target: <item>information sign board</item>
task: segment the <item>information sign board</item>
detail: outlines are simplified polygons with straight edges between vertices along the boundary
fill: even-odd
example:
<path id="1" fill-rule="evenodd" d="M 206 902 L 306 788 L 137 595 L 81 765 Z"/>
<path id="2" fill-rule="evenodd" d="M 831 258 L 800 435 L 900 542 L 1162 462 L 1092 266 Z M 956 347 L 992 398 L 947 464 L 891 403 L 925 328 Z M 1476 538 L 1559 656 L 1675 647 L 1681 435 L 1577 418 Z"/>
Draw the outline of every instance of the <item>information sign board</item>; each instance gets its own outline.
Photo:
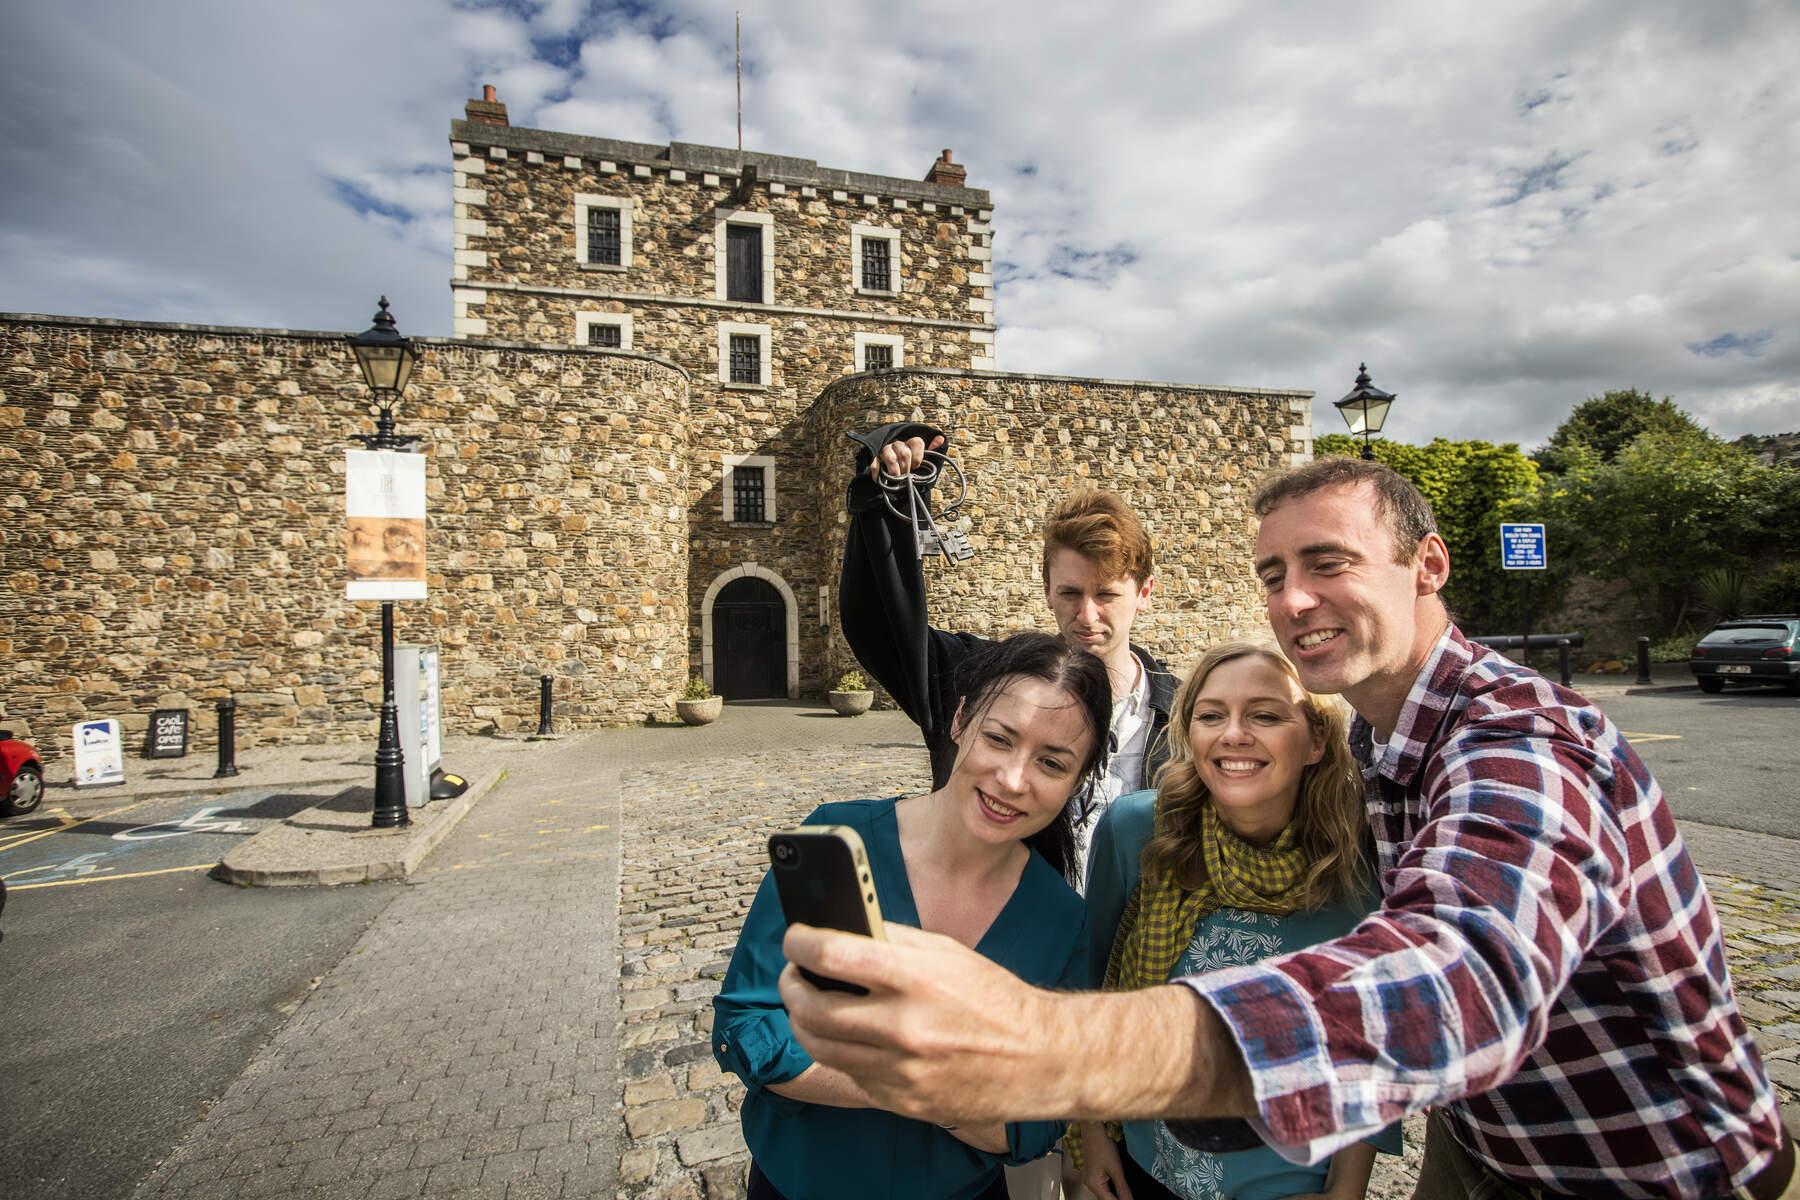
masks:
<path id="1" fill-rule="evenodd" d="M 114 718 L 77 723 L 73 728 L 72 735 L 75 786 L 82 787 L 124 783 L 123 754 L 120 722 Z"/>
<path id="2" fill-rule="evenodd" d="M 149 758 L 168 758 L 185 756 L 187 749 L 189 709 L 159 709 L 154 711 L 148 730 L 145 756 Z"/>
<path id="3" fill-rule="evenodd" d="M 1540 523 L 1504 523 L 1499 526 L 1503 570 L 1546 570 L 1547 566 L 1545 527 Z"/>

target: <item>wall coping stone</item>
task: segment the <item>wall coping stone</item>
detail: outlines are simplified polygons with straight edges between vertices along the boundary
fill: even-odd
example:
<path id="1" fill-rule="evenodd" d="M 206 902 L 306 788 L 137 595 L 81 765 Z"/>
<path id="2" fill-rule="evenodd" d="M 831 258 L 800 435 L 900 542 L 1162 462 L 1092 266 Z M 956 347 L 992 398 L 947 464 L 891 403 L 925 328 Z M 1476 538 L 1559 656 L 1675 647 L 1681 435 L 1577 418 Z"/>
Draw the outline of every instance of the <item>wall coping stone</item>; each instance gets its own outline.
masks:
<path id="1" fill-rule="evenodd" d="M 352 335 L 349 331 L 296 330 L 273 327 L 243 327 L 45 314 L 18 313 L 0 311 L 0 322 L 241 337 L 272 337 L 339 342 Z M 566 343 L 543 343 L 496 339 L 426 335 L 405 335 L 415 344 L 456 350 L 479 349 L 511 350 L 534 353 L 568 353 L 640 360 L 673 370 L 691 382 L 691 373 L 678 363 L 645 352 L 611 349 Z M 493 290 L 498 286 L 489 284 L 482 287 Z"/>
<path id="2" fill-rule="evenodd" d="M 1307 401 L 1315 397 L 1315 392 L 1300 390 L 1089 377 L 948 367 L 914 367 L 909 366 L 853 373 L 833 380 L 822 389 L 814 404 L 825 402 L 830 393 L 856 381 L 875 376 L 892 377 L 908 375 L 948 377 L 1127 388 L 1143 391 L 1167 391 L 1276 397 Z"/>
<path id="3" fill-rule="evenodd" d="M 756 167 L 759 186 L 775 182 L 940 202 L 974 208 L 990 208 L 988 191 L 830 168 L 820 168 L 815 160 L 687 143 L 649 144 L 513 126 L 500 126 L 456 120 L 451 121 L 451 142 L 468 144 L 472 151 L 484 146 L 611 161 L 619 165 L 642 164 L 690 172 L 738 176 L 745 165 Z"/>

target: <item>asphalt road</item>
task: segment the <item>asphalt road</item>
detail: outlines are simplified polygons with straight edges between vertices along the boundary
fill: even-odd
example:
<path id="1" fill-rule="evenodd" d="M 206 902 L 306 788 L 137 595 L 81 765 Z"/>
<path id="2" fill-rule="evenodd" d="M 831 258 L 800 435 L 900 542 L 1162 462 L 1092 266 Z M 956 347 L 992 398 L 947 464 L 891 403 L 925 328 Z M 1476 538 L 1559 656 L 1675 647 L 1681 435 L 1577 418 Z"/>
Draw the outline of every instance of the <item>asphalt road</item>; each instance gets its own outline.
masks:
<path id="1" fill-rule="evenodd" d="M 0 1195 L 19 1200 L 128 1196 L 285 1019 L 286 1015 L 399 892 L 399 885 L 273 891 L 237 888 L 210 880 L 204 872 L 233 841 L 322 797 L 249 789 L 238 794 L 105 807 L 97 819 L 69 826 L 49 815 L 0 825 L 0 870 L 10 886 L 0 945 Z"/>
<path id="2" fill-rule="evenodd" d="M 1800 699 L 1777 690 L 1745 688 L 1709 697 L 1696 689 L 1606 697 L 1596 702 L 1619 726 L 1663 788 L 1677 820 L 1800 839 Z M 1794 846 L 1794 874 L 1800 878 L 1800 843 Z"/>

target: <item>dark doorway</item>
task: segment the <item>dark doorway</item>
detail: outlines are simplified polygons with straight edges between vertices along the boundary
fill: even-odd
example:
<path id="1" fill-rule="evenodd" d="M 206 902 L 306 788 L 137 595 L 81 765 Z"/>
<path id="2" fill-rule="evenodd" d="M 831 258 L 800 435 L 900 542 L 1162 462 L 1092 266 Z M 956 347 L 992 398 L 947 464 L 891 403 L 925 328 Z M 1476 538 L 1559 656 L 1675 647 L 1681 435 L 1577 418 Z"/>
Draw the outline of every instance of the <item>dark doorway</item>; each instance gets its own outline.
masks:
<path id="1" fill-rule="evenodd" d="M 713 609 L 716 690 L 728 700 L 786 697 L 786 608 L 782 596 L 772 584 L 760 578 L 743 577 L 725 586 L 717 595 Z"/>

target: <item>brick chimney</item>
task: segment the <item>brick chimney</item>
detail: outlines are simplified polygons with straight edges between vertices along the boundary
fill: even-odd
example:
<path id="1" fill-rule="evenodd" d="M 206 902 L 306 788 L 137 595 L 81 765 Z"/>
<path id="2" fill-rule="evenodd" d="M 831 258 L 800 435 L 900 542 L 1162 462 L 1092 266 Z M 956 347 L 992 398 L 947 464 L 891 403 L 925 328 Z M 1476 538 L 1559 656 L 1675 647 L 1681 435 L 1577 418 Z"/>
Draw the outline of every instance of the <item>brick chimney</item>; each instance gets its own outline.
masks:
<path id="1" fill-rule="evenodd" d="M 948 186 L 965 187 L 966 171 L 964 167 L 953 162 L 951 150 L 947 148 L 942 151 L 940 158 L 933 163 L 924 181 Z"/>
<path id="2" fill-rule="evenodd" d="M 496 101 L 496 91 L 494 85 L 483 85 L 483 98 L 479 100 L 471 99 L 467 101 L 465 109 L 466 119 L 471 122 L 503 126 L 509 126 L 506 104 Z"/>

